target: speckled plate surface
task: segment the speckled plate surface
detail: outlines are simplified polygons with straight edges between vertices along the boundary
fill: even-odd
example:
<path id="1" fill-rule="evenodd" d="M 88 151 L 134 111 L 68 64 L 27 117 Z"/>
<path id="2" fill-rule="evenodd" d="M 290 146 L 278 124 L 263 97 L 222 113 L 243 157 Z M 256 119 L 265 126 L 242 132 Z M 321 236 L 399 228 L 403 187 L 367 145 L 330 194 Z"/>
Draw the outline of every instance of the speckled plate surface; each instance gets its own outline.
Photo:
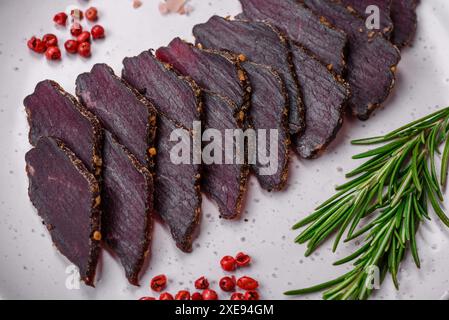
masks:
<path id="1" fill-rule="evenodd" d="M 335 255 L 330 252 L 329 244 L 325 245 L 310 258 L 304 258 L 304 247 L 292 243 L 296 233 L 289 230 L 291 225 L 332 194 L 333 187 L 344 180 L 344 173 L 358 165 L 350 156 L 364 149 L 350 146 L 350 139 L 380 134 L 449 104 L 449 63 L 447 57 L 449 50 L 449 5 L 446 0 L 424 0 L 419 7 L 419 28 L 414 47 L 405 50 L 399 68 L 397 86 L 385 107 L 366 123 L 348 120 L 336 141 L 325 155 L 318 160 L 308 161 L 293 159 L 288 191 L 276 194 L 264 193 L 252 178 L 246 208 L 242 220 L 233 222 L 220 220 L 216 208 L 205 199 L 200 233 L 192 254 L 181 253 L 174 245 L 166 228 L 159 223 L 155 226 L 151 261 L 144 274 L 140 289 L 128 285 L 120 264 L 108 253 L 103 251 L 96 289 L 83 286 L 69 290 L 66 285 L 70 263 L 55 250 L 47 233 L 28 199 L 27 190 L 28 183 L 24 169 L 24 155 L 30 147 L 27 140 L 27 123 L 22 101 L 25 96 L 32 92 L 37 82 L 46 78 L 54 79 L 70 92 L 74 92 L 75 79 L 78 74 L 89 70 L 94 63 L 107 62 L 119 73 L 123 57 L 137 54 L 146 49 L 166 45 L 175 35 L 190 40 L 193 24 L 205 21 L 213 14 L 233 15 L 239 12 L 238 0 L 193 0 L 194 11 L 189 17 L 176 15 L 162 17 L 157 10 L 159 0 L 143 0 L 143 7 L 133 9 L 131 0 L 111 1 L 90 0 L 91 4 L 97 6 L 102 14 L 101 23 L 106 27 L 108 35 L 106 40 L 94 45 L 92 58 L 87 60 L 64 55 L 61 63 L 48 63 L 43 57 L 32 54 L 26 47 L 26 38 L 34 34 L 41 35 L 52 31 L 63 39 L 68 37 L 66 30 L 55 30 L 52 21 L 53 14 L 73 4 L 84 6 L 87 1 L 34 0 L 1 0 L 0 5 L 0 284 L 0 298 L 134 299 L 150 294 L 147 283 L 155 274 L 166 273 L 171 280 L 168 288 L 171 292 L 193 287 L 192 280 L 202 275 L 218 280 L 222 275 L 218 263 L 220 256 L 244 250 L 254 257 L 254 264 L 244 272 L 260 279 L 262 298 L 283 299 L 282 291 L 310 285 L 331 278 L 342 273 L 347 267 L 332 267 L 332 262 L 349 252 L 353 248 L 343 246 Z M 406 259 L 400 274 L 401 290 L 395 291 L 389 278 L 373 298 L 410 299 L 438 299 L 448 297 L 449 283 L 449 232 L 435 219 L 419 230 L 418 241 L 423 262 L 421 272 L 415 268 L 410 258 Z M 320 295 L 309 295 L 302 299 L 317 299 Z"/>

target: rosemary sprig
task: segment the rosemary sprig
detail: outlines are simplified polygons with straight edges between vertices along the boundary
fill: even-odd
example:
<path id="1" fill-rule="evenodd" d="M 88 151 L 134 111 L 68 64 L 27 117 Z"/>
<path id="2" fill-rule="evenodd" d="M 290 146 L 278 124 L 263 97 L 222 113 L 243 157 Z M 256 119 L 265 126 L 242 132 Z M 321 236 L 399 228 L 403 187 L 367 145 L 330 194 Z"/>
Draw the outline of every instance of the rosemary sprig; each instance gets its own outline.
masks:
<path id="1" fill-rule="evenodd" d="M 399 267 L 406 253 L 410 251 L 418 268 L 421 267 L 415 235 L 422 221 L 429 219 L 428 208 L 429 204 L 442 222 L 449 227 L 449 220 L 442 207 L 443 195 L 442 191 L 447 181 L 449 153 L 449 108 L 446 108 L 408 124 L 383 136 L 353 141 L 353 145 L 370 145 L 381 144 L 377 148 L 354 156 L 353 159 L 368 159 L 365 163 L 346 175 L 350 181 L 336 188 L 338 192 L 316 209 L 314 213 L 295 225 L 294 229 L 305 228 L 296 239 L 296 243 L 307 244 L 306 256 L 312 254 L 320 244 L 336 233 L 333 249 L 334 253 L 343 237 L 345 243 L 365 235 L 364 242 L 359 249 L 349 256 L 335 263 L 336 266 L 353 261 L 354 269 L 337 279 L 310 288 L 286 292 L 285 295 L 300 295 L 324 290 L 323 299 L 367 299 L 373 291 L 372 281 L 376 275 L 381 283 L 387 273 L 391 274 L 395 287 L 399 288 L 398 277 Z M 437 174 L 436 153 L 441 155 L 440 175 Z M 444 151 L 440 153 L 439 146 L 445 144 Z"/>

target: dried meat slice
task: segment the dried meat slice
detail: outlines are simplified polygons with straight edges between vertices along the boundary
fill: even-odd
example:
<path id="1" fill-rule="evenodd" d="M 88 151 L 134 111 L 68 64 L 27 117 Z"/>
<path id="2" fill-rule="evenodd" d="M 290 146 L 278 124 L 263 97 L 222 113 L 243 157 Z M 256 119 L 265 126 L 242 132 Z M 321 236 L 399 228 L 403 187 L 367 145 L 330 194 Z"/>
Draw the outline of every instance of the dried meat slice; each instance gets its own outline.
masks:
<path id="1" fill-rule="evenodd" d="M 262 22 L 234 21 L 216 16 L 213 16 L 209 21 L 203 24 L 196 25 L 192 31 L 196 39 L 196 43 L 207 49 L 226 50 L 230 51 L 238 55 L 241 54 L 246 58 L 253 62 L 273 67 L 281 76 L 287 89 L 289 101 L 289 122 L 292 134 L 303 130 L 304 126 L 304 112 L 299 88 L 288 45 L 286 39 L 273 28 L 267 24 Z M 254 87 L 253 82 L 249 81 Z"/>
<path id="2" fill-rule="evenodd" d="M 393 31 L 393 22 L 390 15 L 391 5 L 393 0 L 341 0 L 342 4 L 350 10 L 357 12 L 360 16 L 368 18 L 375 14 L 378 16 L 373 21 L 377 20 L 379 24 L 378 29 L 374 25 L 375 30 L 381 31 L 388 39 Z M 372 6 L 378 7 L 374 9 Z M 371 18 L 369 21 L 371 22 Z"/>
<path id="3" fill-rule="evenodd" d="M 29 196 L 32 202 L 50 233 L 53 242 L 60 252 L 79 268 L 81 278 L 87 285 L 94 286 L 94 281 L 97 263 L 100 250 L 100 211 L 99 207 L 101 201 L 99 185 L 94 175 L 88 170 L 80 159 L 61 141 L 47 137 L 42 137 L 26 155 L 26 169 L 29 180 Z"/>
<path id="4" fill-rule="evenodd" d="M 169 64 L 181 74 L 190 77 L 201 87 L 231 99 L 237 106 L 239 111 L 242 111 L 242 117 L 249 106 L 251 89 L 246 75 L 239 65 L 237 60 L 233 60 L 228 57 L 212 51 L 202 50 L 178 38 L 174 38 L 167 47 L 161 47 L 156 52 L 156 56 L 159 60 Z"/>
<path id="5" fill-rule="evenodd" d="M 419 2 L 418 0 L 393 0 L 391 8 L 391 15 L 394 25 L 394 29 L 392 37 L 392 42 L 397 46 L 402 49 L 404 47 L 411 45 L 415 36 L 417 28 L 417 16 L 416 9 Z"/>
<path id="6" fill-rule="evenodd" d="M 157 60 L 150 51 L 146 51 L 135 57 L 124 59 L 122 77 L 148 99 L 152 102 L 158 113 L 158 132 L 156 141 L 157 161 L 155 168 L 155 210 L 167 224 L 178 247 L 184 251 L 191 251 L 193 235 L 199 222 L 201 207 L 200 181 L 201 166 L 191 162 L 185 163 L 174 161 L 171 157 L 174 148 L 188 149 L 188 160 L 192 160 L 194 151 L 191 147 L 190 140 L 194 126 L 194 121 L 200 120 L 202 111 L 201 90 L 189 79 L 180 77 L 173 72 L 170 66 Z M 177 129 L 185 133 L 180 142 L 171 140 L 172 135 Z"/>
<path id="7" fill-rule="evenodd" d="M 131 284 L 138 285 L 138 277 L 145 260 L 148 255 L 151 238 L 153 203 L 153 182 L 151 174 L 126 147 L 120 144 L 112 134 L 106 131 L 103 152 L 104 169 L 102 175 L 103 179 L 102 190 L 103 207 L 102 224 L 102 232 L 104 241 L 119 258 L 125 270 L 126 276 Z"/>
<path id="8" fill-rule="evenodd" d="M 210 141 L 204 145 L 203 153 L 206 155 L 208 160 L 203 167 L 202 190 L 217 204 L 222 218 L 231 219 L 240 215 L 243 205 L 246 189 L 249 171 L 248 166 L 243 163 L 240 164 L 236 161 L 237 157 L 233 151 L 232 164 L 225 164 L 225 158 L 231 156 L 226 153 L 224 145 L 218 142 L 218 132 L 222 138 L 226 135 L 225 131 L 231 129 L 242 129 L 243 123 L 236 120 L 234 116 L 234 112 L 237 107 L 228 99 L 211 92 L 204 92 L 205 124 L 205 129 L 212 129 L 216 132 L 211 132 Z"/>
<path id="9" fill-rule="evenodd" d="M 96 64 L 89 73 L 80 74 L 76 81 L 76 93 L 82 104 L 98 117 L 104 128 L 110 132 L 138 159 L 140 163 L 148 168 L 154 167 L 154 152 L 150 149 L 154 147 L 156 131 L 156 111 L 150 102 L 143 97 L 133 88 L 120 78 L 115 75 L 113 70 L 105 64 Z"/>
<path id="10" fill-rule="evenodd" d="M 293 54 L 293 60 L 297 70 L 298 77 L 303 93 L 303 100 L 307 108 L 306 117 L 306 129 L 303 135 L 294 138 L 293 143 L 296 151 L 301 157 L 308 158 L 313 158 L 322 153 L 329 144 L 335 137 L 342 124 L 346 104 L 350 95 L 347 84 L 342 81 L 340 77 L 331 72 L 307 50 L 297 45 L 293 45 L 291 49 Z"/>
<path id="11" fill-rule="evenodd" d="M 350 86 L 352 95 L 348 102 L 353 114 L 362 120 L 367 120 L 373 111 L 381 105 L 387 98 L 395 82 L 395 71 L 400 59 L 400 53 L 398 49 L 387 40 L 379 33 L 367 30 L 364 21 L 336 1 L 306 0 L 302 0 L 306 5 L 315 12 L 322 17 L 322 20 L 332 24 L 346 32 L 349 40 L 348 65 L 348 72 L 346 78 Z"/>
<path id="12" fill-rule="evenodd" d="M 327 24 L 323 24 L 317 16 L 310 10 L 296 0 L 240 0 L 242 7 L 244 13 L 238 17 L 250 20 L 259 20 L 268 22 L 283 32 L 288 38 L 299 43 L 312 52 L 331 69 L 332 69 L 338 74 L 343 74 L 345 67 L 345 55 L 347 40 L 346 36 L 343 31 L 337 30 Z"/>
<path id="13" fill-rule="evenodd" d="M 250 115 L 254 129 L 259 130 L 265 130 L 266 134 L 265 141 L 258 140 L 257 147 L 265 146 L 266 154 L 270 157 L 270 161 L 260 159 L 260 155 L 258 153 L 257 162 L 252 168 L 262 188 L 268 191 L 279 191 L 285 188 L 288 174 L 290 137 L 288 123 L 288 98 L 285 86 L 281 76 L 271 68 L 266 66 L 254 63 L 246 60 L 242 65 L 245 70 L 252 85 L 252 91 Z M 271 135 L 274 131 L 277 135 L 277 148 L 271 145 Z M 275 156 L 270 153 L 276 152 Z"/>
<path id="14" fill-rule="evenodd" d="M 24 101 L 30 127 L 29 139 L 31 144 L 35 146 L 41 137 L 49 136 L 57 138 L 63 141 L 84 163 L 90 172 L 94 173 L 98 176 L 100 173 L 102 163 L 101 158 L 101 150 L 103 139 L 102 128 L 98 119 L 72 96 L 66 92 L 54 81 L 46 80 L 39 83 L 36 87 L 34 93 L 26 97 Z"/>

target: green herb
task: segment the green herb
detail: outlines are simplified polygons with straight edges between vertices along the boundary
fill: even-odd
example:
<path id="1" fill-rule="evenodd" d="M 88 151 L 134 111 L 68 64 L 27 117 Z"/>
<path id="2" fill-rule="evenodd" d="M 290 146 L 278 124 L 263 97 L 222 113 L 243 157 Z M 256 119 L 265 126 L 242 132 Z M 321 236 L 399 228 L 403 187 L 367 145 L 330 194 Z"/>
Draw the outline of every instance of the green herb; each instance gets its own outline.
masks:
<path id="1" fill-rule="evenodd" d="M 389 272 L 397 289 L 399 288 L 398 275 L 400 265 L 406 253 L 411 252 L 417 267 L 420 268 L 420 260 L 415 236 L 420 224 L 429 218 L 428 210 L 429 204 L 444 224 L 449 227 L 449 220 L 442 207 L 443 195 L 442 191 L 447 181 L 449 150 L 449 108 L 445 108 L 396 130 L 384 136 L 353 141 L 354 145 L 381 145 L 377 148 L 352 157 L 356 159 L 368 159 L 364 164 L 346 175 L 350 181 L 337 188 L 337 193 L 316 209 L 314 213 L 295 225 L 294 229 L 305 228 L 296 239 L 296 243 L 307 244 L 306 257 L 314 252 L 320 244 L 335 233 L 335 241 L 333 247 L 334 253 L 342 238 L 346 243 L 364 235 L 364 240 L 359 249 L 349 256 L 335 263 L 337 265 L 353 262 L 353 269 L 339 278 L 310 288 L 286 292 L 285 295 L 300 295 L 324 290 L 323 299 L 367 299 L 373 291 L 373 281 L 377 277 L 380 284 Z M 436 154 L 441 156 L 441 165 L 437 174 Z M 442 154 L 438 148 L 445 144 Z"/>

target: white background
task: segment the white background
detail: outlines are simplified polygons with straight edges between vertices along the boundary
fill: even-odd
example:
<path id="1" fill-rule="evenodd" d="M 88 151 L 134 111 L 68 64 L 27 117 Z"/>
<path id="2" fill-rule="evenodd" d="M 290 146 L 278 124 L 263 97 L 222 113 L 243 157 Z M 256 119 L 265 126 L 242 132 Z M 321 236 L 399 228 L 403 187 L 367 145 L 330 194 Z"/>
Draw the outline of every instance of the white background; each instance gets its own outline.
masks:
<path id="1" fill-rule="evenodd" d="M 237 0 L 202 0 L 190 1 L 196 10 L 189 16 L 172 15 L 163 18 L 157 10 L 158 0 L 143 0 L 144 6 L 133 10 L 131 0 L 98 1 L 2 0 L 0 4 L 0 268 L 0 296 L 4 298 L 133 299 L 152 294 L 148 288 L 149 281 L 155 274 L 166 273 L 170 280 L 168 290 L 174 293 L 181 288 L 193 289 L 192 281 L 202 275 L 218 280 L 222 275 L 218 262 L 221 256 L 244 250 L 254 257 L 253 267 L 243 271 L 261 281 L 262 298 L 283 299 L 282 291 L 306 286 L 330 279 L 344 272 L 349 266 L 333 267 L 331 263 L 353 249 L 341 247 L 336 255 L 330 254 L 329 242 L 309 258 L 303 258 L 304 247 L 292 243 L 297 233 L 289 230 L 292 224 L 308 213 L 319 203 L 332 194 L 334 186 L 344 181 L 344 173 L 358 165 L 350 156 L 365 149 L 350 146 L 350 139 L 381 134 L 437 109 L 449 105 L 449 5 L 446 0 L 425 0 L 419 7 L 419 31 L 414 47 L 404 50 L 395 90 L 383 109 L 366 123 L 348 119 L 338 139 L 320 159 L 311 161 L 292 159 L 288 191 L 272 195 L 262 191 L 255 180 L 251 179 L 245 213 L 240 221 L 221 221 L 215 208 L 205 199 L 200 237 L 195 241 L 193 254 L 182 254 L 173 244 L 165 227 L 157 223 L 154 232 L 151 261 L 144 274 L 140 289 L 128 285 L 120 264 L 107 253 L 103 253 L 98 272 L 97 289 L 87 288 L 82 285 L 80 290 L 67 290 L 65 286 L 65 269 L 70 263 L 54 249 L 48 236 L 27 196 L 27 180 L 24 168 L 24 154 L 30 147 L 27 141 L 27 122 L 22 101 L 25 96 L 32 93 L 37 82 L 47 78 L 55 80 L 73 94 L 76 75 L 89 70 L 95 62 L 107 62 L 119 73 L 122 59 L 147 49 L 165 45 L 176 35 L 192 41 L 191 28 L 214 14 L 225 15 L 237 14 L 240 8 Z M 419 230 L 418 243 L 423 261 L 421 272 L 417 271 L 409 257 L 403 265 L 400 273 L 401 291 L 395 291 L 389 278 L 373 297 L 399 299 L 438 299 L 448 294 L 449 286 L 449 232 L 435 219 Z M 52 21 L 52 16 L 73 3 L 85 8 L 89 4 L 98 7 L 101 15 L 100 22 L 107 30 L 107 40 L 93 44 L 93 55 L 89 60 L 63 55 L 63 62 L 51 63 L 28 51 L 25 40 L 34 34 L 40 36 L 49 32 L 58 34 L 61 42 L 68 39 L 68 29 L 56 30 Z M 308 295 L 304 299 L 320 298 L 320 295 Z"/>

